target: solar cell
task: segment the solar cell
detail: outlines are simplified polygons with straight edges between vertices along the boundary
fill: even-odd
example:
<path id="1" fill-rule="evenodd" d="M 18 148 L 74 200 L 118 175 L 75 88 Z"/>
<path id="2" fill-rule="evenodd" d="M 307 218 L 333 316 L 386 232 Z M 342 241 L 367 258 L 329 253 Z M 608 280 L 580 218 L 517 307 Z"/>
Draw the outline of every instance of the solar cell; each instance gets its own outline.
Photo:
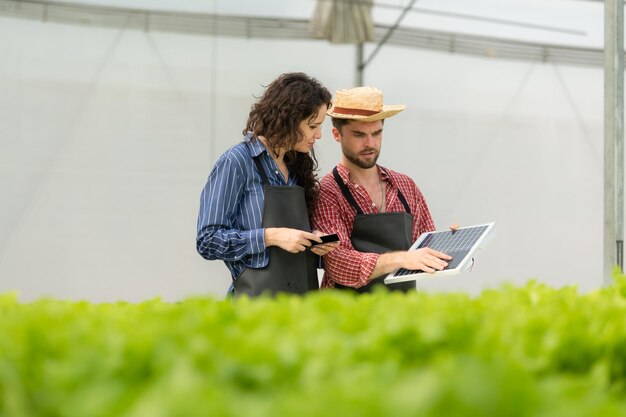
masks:
<path id="1" fill-rule="evenodd" d="M 445 253 L 452 256 L 452 260 L 448 262 L 448 266 L 443 270 L 430 274 L 420 270 L 411 270 L 403 268 L 398 269 L 388 274 L 384 281 L 387 284 L 412 280 L 416 280 L 422 278 L 430 278 L 445 275 L 452 275 L 457 274 L 468 267 L 472 265 L 474 252 L 485 243 L 485 239 L 490 235 L 494 228 L 495 223 L 486 223 L 488 224 L 477 225 L 460 228 L 454 231 L 439 231 L 423 233 L 414 243 L 409 250 L 415 250 L 426 247 Z"/>

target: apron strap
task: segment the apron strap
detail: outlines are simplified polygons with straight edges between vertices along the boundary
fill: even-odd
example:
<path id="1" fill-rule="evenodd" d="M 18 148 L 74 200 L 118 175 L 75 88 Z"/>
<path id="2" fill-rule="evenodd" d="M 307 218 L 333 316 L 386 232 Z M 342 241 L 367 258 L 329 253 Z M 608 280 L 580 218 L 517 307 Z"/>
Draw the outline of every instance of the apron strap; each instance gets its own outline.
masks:
<path id="1" fill-rule="evenodd" d="M 343 181 L 338 173 L 337 167 L 334 167 L 333 171 L 333 175 L 336 182 L 341 189 L 342 193 L 346 199 L 356 210 L 358 214 L 364 214 L 360 207 L 357 203 L 349 190 L 347 186 Z M 405 209 L 408 214 L 411 214 L 410 208 L 406 199 L 398 187 L 397 194 L 398 197 Z M 389 175 L 385 168 L 381 167 L 382 170 L 389 176 Z"/>
<path id="2" fill-rule="evenodd" d="M 334 167 L 333 171 L 333 175 L 336 182 L 340 188 L 343 194 L 346 199 L 356 210 L 358 214 L 363 214 L 362 210 L 355 200 L 345 183 L 343 181 L 338 173 L 337 167 Z"/>
<path id="3" fill-rule="evenodd" d="M 399 188 L 397 194 L 397 195 L 404 207 L 406 212 L 410 214 L 411 214 L 410 208 L 405 198 L 401 192 Z"/>
<path id="4" fill-rule="evenodd" d="M 265 170 L 264 170 L 260 160 L 260 154 L 257 156 L 252 158 L 262 179 L 262 183 L 265 185 L 270 185 L 268 178 L 266 174 Z"/>
<path id="5" fill-rule="evenodd" d="M 401 192 L 399 188 L 398 187 L 397 194 L 397 195 L 404 207 L 406 212 L 409 214 L 411 214 L 410 208 L 407 201 Z M 388 172 L 387 171 L 384 167 L 380 167 L 382 168 L 380 169 L 386 173 L 388 177 L 390 177 Z"/>

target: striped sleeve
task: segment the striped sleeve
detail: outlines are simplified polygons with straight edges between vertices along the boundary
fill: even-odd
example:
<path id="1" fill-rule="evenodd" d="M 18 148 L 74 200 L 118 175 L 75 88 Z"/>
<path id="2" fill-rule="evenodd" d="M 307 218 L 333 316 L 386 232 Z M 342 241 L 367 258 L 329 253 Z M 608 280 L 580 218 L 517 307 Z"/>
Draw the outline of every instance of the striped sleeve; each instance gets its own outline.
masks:
<path id="1" fill-rule="evenodd" d="M 260 228 L 248 230 L 241 230 L 236 227 L 237 216 L 259 216 L 260 209 L 240 205 L 246 181 L 246 171 L 234 149 L 222 155 L 216 163 L 201 194 L 200 208 L 198 219 L 196 245 L 198 253 L 204 258 L 210 260 L 219 259 L 227 261 L 234 261 L 241 260 L 244 256 L 261 253 L 265 250 L 264 229 Z M 249 211 L 249 213 L 237 213 L 243 206 L 243 211 Z"/>

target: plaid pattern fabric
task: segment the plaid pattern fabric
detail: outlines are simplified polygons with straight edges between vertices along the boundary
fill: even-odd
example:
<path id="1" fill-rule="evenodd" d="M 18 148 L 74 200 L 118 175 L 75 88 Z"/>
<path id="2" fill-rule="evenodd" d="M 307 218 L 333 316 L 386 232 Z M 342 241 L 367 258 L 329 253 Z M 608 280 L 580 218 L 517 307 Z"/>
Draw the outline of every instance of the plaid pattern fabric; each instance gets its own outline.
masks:
<path id="1" fill-rule="evenodd" d="M 340 246 L 335 250 L 324 256 L 325 271 L 321 286 L 323 288 L 334 287 L 336 283 L 357 288 L 367 284 L 368 279 L 378 260 L 379 254 L 358 252 L 352 246 L 350 239 L 356 211 L 343 196 L 331 172 L 322 178 L 319 198 L 312 222 L 314 230 L 319 230 L 325 233 L 337 233 L 340 238 Z M 397 189 L 401 191 L 408 203 L 413 217 L 413 240 L 417 239 L 421 233 L 435 230 L 435 226 L 424 197 L 412 179 L 406 175 L 387 169 L 383 170 L 378 166 L 378 170 L 381 180 L 386 183 L 386 212 L 397 212 L 406 211 L 397 195 Z M 377 209 L 364 187 L 351 181 L 348 169 L 340 163 L 337 168 L 340 175 L 364 213 L 378 213 Z"/>

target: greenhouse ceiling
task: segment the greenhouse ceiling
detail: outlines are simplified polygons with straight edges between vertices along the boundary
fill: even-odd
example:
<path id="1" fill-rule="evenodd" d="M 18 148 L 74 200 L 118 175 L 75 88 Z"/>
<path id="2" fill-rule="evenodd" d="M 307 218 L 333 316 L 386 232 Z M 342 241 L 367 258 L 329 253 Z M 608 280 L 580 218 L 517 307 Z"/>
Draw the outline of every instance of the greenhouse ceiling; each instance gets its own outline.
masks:
<path id="1" fill-rule="evenodd" d="M 477 0 L 470 2 L 459 0 L 387 0 L 372 2 L 371 15 L 374 24 L 372 46 L 390 34 L 387 44 L 405 47 L 419 48 L 487 57 L 598 66 L 603 66 L 604 7 L 602 1 L 580 0 L 553 0 L 549 2 L 538 0 Z M 191 0 L 85 0 L 79 1 L 0 0 L 0 16 L 59 23 L 185 33 L 209 36 L 225 36 L 276 39 L 316 39 L 311 30 L 311 19 L 319 3 L 330 2 L 351 6 L 359 2 L 367 4 L 368 0 L 236 0 L 195 1 Z"/>

